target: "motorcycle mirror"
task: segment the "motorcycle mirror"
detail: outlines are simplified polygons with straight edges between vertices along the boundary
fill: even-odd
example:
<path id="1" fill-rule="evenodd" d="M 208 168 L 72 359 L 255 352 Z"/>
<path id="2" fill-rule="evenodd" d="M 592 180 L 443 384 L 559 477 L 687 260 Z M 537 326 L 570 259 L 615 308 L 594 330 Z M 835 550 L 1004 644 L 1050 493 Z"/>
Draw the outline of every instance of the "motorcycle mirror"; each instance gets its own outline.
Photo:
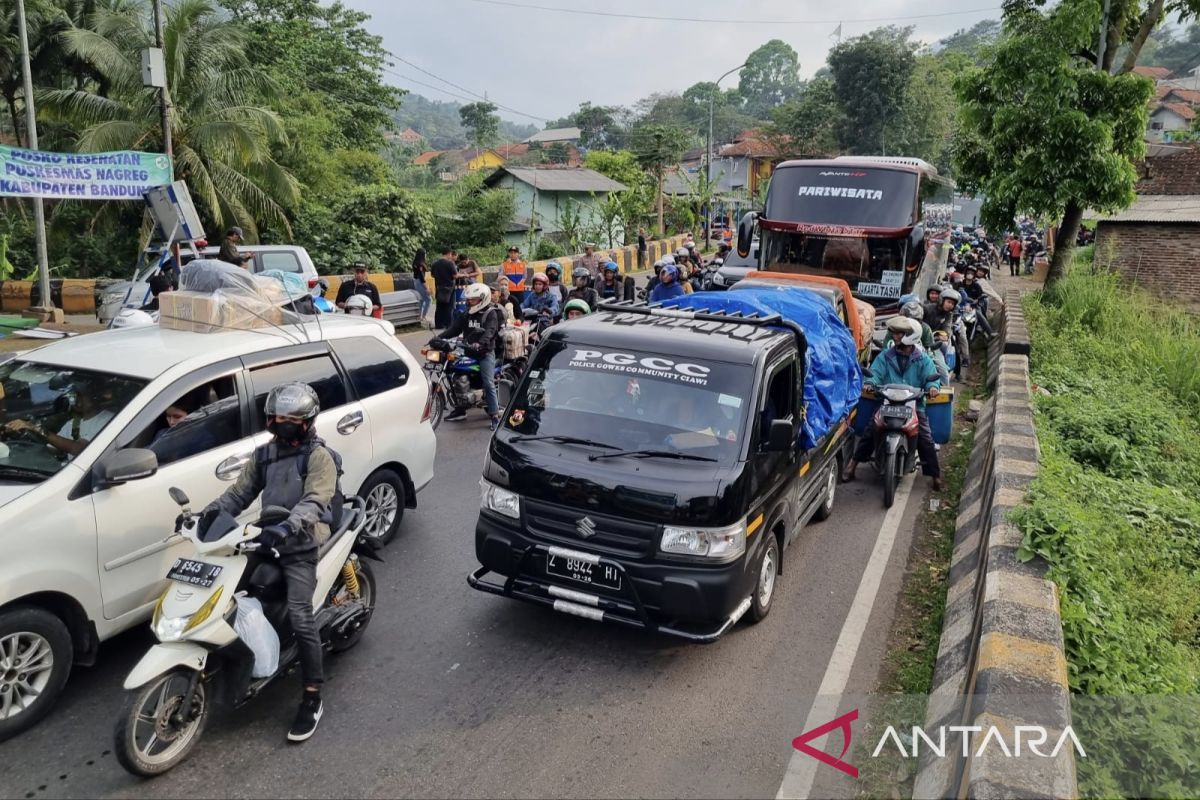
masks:
<path id="1" fill-rule="evenodd" d="M 169 494 L 172 500 L 178 505 L 182 507 L 186 506 L 191 502 L 185 492 L 177 487 L 170 487 Z"/>

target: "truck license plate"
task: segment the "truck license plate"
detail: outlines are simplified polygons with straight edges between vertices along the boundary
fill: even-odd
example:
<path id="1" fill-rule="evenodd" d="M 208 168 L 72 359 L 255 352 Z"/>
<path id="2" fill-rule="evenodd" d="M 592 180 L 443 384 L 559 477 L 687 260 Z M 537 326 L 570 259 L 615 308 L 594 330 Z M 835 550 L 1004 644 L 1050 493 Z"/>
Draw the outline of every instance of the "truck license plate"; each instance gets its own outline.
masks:
<path id="1" fill-rule="evenodd" d="M 615 566 L 602 564 L 594 564 L 586 561 L 558 556 L 554 554 L 547 554 L 546 570 L 548 574 L 569 579 L 582 583 L 617 590 L 621 589 L 621 575 Z"/>

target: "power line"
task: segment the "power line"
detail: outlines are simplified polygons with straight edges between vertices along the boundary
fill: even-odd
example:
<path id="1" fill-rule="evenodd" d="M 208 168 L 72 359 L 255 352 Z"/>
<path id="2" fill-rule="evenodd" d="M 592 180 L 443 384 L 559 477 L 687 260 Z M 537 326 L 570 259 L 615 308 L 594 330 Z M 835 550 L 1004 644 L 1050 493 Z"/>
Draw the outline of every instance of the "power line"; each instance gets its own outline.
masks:
<path id="1" fill-rule="evenodd" d="M 478 99 L 490 102 L 498 108 L 517 115 L 545 123 L 548 118 L 528 114 L 507 106 L 497 103 L 483 95 L 475 92 L 435 74 L 404 58 L 393 53 L 389 54 L 397 60 L 439 81 L 464 92 L 472 97 L 467 99 L 473 102 Z"/>
<path id="2" fill-rule="evenodd" d="M 404 81 L 420 86 L 428 88 L 454 98 L 470 102 L 474 102 L 475 98 L 459 94 L 425 82 L 414 79 L 410 77 L 383 67 L 384 71 Z"/>
<path id="3" fill-rule="evenodd" d="M 820 20 L 723 18 L 678 17 L 622 13 L 546 6 L 527 3 L 511 2 L 511 0 L 468 0 L 477 3 L 498 6 L 581 15 L 657 21 L 730 24 L 779 25 L 819 25 L 828 24 L 892 22 L 1001 11 L 1002 7 L 991 7 L 945 12 L 887 17 L 847 19 L 824 19 Z"/>

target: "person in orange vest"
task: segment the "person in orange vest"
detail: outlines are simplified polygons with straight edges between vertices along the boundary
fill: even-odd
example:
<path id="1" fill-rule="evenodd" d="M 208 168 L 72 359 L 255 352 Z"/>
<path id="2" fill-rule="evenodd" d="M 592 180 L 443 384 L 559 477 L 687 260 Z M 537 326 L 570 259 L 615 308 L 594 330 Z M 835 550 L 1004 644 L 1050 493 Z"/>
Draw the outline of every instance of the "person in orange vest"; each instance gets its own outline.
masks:
<path id="1" fill-rule="evenodd" d="M 520 303 L 524 300 L 526 286 L 527 264 L 521 259 L 519 247 L 513 246 L 508 247 L 506 260 L 501 264 L 502 277 L 509 282 L 509 294 Z"/>

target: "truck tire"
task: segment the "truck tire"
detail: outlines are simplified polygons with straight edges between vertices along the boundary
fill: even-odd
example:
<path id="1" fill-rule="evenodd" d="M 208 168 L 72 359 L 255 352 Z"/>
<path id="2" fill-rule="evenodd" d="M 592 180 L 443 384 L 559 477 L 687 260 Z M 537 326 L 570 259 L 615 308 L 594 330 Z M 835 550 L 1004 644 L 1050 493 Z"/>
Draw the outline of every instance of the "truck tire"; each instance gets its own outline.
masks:
<path id="1" fill-rule="evenodd" d="M 768 540 L 762 549 L 755 572 L 755 580 L 751 595 L 750 622 L 757 623 L 762 621 L 769 613 L 773 603 L 779 570 L 779 558 L 780 554 L 778 540 L 773 533 L 764 533 Z"/>
<path id="2" fill-rule="evenodd" d="M 838 481 L 839 466 L 837 458 L 832 458 L 825 474 L 822 501 L 813 515 L 813 519 L 817 521 L 823 521 L 829 518 L 833 512 Z"/>
<path id="3" fill-rule="evenodd" d="M 35 725 L 49 713 L 65 685 L 73 664 L 74 648 L 68 628 L 58 616 L 44 609 L 30 606 L 19 606 L 0 612 L 0 742 L 16 735 Z"/>

